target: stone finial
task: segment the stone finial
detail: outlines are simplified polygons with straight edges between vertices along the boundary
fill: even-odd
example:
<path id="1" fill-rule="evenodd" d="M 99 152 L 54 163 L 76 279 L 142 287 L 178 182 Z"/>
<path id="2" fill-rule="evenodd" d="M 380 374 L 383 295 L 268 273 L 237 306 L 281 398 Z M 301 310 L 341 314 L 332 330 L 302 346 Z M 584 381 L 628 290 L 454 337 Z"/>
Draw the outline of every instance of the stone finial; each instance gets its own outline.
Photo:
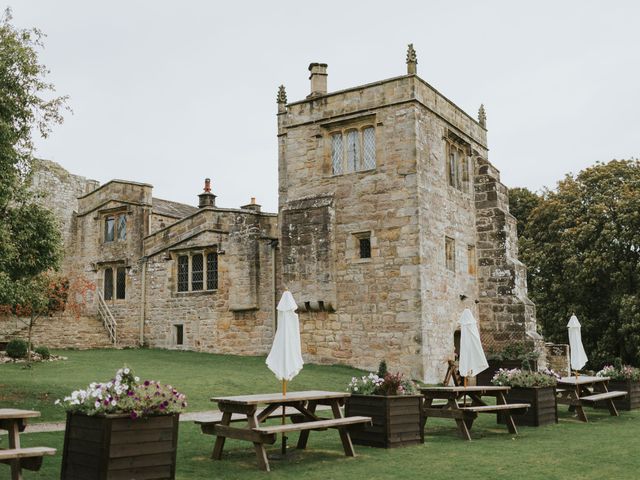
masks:
<path id="1" fill-rule="evenodd" d="M 486 128 L 486 114 L 484 106 L 484 104 L 481 104 L 478 113 L 478 121 L 481 126 L 485 128 Z"/>
<path id="2" fill-rule="evenodd" d="M 407 68 L 407 75 L 415 75 L 417 72 L 417 55 L 412 43 L 408 45 L 406 58 Z"/>
<path id="3" fill-rule="evenodd" d="M 287 98 L 286 91 L 284 85 L 280 85 L 278 89 L 277 100 L 278 108 L 278 112 L 284 112 L 286 109 Z"/>

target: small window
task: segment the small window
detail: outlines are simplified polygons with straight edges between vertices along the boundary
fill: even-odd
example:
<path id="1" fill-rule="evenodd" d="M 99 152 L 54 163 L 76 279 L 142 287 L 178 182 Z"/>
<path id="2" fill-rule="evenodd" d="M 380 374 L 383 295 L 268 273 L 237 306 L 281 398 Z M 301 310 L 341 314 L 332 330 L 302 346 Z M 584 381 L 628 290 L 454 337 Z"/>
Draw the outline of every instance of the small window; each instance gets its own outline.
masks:
<path id="1" fill-rule="evenodd" d="M 117 218 L 117 236 L 118 240 L 124 240 L 126 239 L 127 229 L 127 215 L 125 214 L 120 214 Z"/>
<path id="2" fill-rule="evenodd" d="M 343 144 L 342 133 L 336 133 L 331 136 L 332 154 L 332 171 L 334 175 L 338 175 L 343 173 Z"/>
<path id="3" fill-rule="evenodd" d="M 207 281 L 207 290 L 216 290 L 218 287 L 218 256 L 216 252 L 212 252 L 207 254 L 207 275 L 206 273 Z"/>
<path id="4" fill-rule="evenodd" d="M 191 291 L 199 291 L 203 289 L 203 281 L 204 277 L 203 264 L 203 254 L 196 254 L 192 256 L 192 274 Z"/>
<path id="5" fill-rule="evenodd" d="M 451 271 L 455 272 L 455 240 L 449 237 L 445 237 L 445 258 L 446 268 Z"/>
<path id="6" fill-rule="evenodd" d="M 467 251 L 468 255 L 468 273 L 471 275 L 476 275 L 476 250 L 475 246 L 471 245 L 468 245 Z"/>
<path id="7" fill-rule="evenodd" d="M 178 291 L 181 292 L 188 291 L 189 279 L 189 257 L 186 255 L 180 255 L 178 258 L 177 286 Z"/>
<path id="8" fill-rule="evenodd" d="M 174 325 L 175 345 L 184 345 L 184 334 L 183 325 Z"/>
<path id="9" fill-rule="evenodd" d="M 448 173 L 449 185 L 458 188 L 458 158 L 456 149 L 451 149 L 449 155 Z"/>
<path id="10" fill-rule="evenodd" d="M 358 132 L 356 130 L 352 130 L 347 133 L 347 163 L 346 172 L 353 172 L 359 169 L 358 166 L 358 162 L 360 155 L 360 144 Z"/>
<path id="11" fill-rule="evenodd" d="M 104 300 L 113 300 L 113 268 L 106 268 L 104 271 Z"/>
<path id="12" fill-rule="evenodd" d="M 115 216 L 106 216 L 105 219 L 105 225 L 104 242 L 110 242 L 114 241 L 115 237 Z"/>
<path id="13" fill-rule="evenodd" d="M 365 237 L 367 238 L 360 238 L 359 241 L 359 246 L 360 258 L 371 258 L 371 241 L 370 237 Z"/>
<path id="14" fill-rule="evenodd" d="M 116 270 L 116 299 L 125 299 L 126 287 L 126 267 L 118 267 Z"/>

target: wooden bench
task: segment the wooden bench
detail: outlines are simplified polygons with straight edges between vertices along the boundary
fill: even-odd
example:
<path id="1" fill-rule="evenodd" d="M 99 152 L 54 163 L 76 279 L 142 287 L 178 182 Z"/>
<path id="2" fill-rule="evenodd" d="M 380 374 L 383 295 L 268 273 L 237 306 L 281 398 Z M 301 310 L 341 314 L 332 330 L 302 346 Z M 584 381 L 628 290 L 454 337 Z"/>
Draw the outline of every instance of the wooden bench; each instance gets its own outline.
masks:
<path id="1" fill-rule="evenodd" d="M 530 406 L 530 404 L 524 403 L 514 403 L 510 404 L 506 404 L 488 405 L 479 406 L 459 407 L 459 410 L 480 413 L 492 413 L 507 410 L 523 410 L 523 414 Z"/>
<path id="2" fill-rule="evenodd" d="M 56 449 L 48 447 L 30 447 L 28 448 L 0 449 L 0 463 L 10 464 L 14 462 L 18 462 L 18 466 L 12 471 L 13 478 L 22 478 L 18 470 L 23 469 L 34 471 L 38 471 L 42 467 L 43 456 L 48 456 L 55 455 Z"/>
<path id="3" fill-rule="evenodd" d="M 594 402 L 616 398 L 627 396 L 627 392 L 623 391 L 610 391 L 608 392 L 596 393 L 591 395 L 580 397 L 580 400 L 584 402 Z"/>
<path id="4" fill-rule="evenodd" d="M 362 424 L 372 424 L 372 417 L 356 416 L 349 417 L 326 419 L 308 422 L 304 422 L 281 425 L 264 426 L 253 428 L 252 430 L 260 434 L 269 435 L 299 431 L 310 430 L 323 430 L 329 428 L 341 428 L 349 425 Z"/>

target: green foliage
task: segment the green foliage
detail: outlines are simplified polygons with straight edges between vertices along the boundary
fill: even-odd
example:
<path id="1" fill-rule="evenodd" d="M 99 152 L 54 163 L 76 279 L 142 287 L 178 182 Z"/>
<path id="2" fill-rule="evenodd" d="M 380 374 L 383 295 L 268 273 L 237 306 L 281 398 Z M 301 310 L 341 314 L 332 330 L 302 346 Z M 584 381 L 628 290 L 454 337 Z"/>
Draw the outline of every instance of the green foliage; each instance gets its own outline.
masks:
<path id="1" fill-rule="evenodd" d="M 522 237 L 524 233 L 527 219 L 528 219 L 530 214 L 539 204 L 541 200 L 540 196 L 526 188 L 516 188 L 509 189 L 509 211 L 517 219 L 517 231 L 518 237 Z"/>
<path id="2" fill-rule="evenodd" d="M 51 354 L 49 348 L 45 346 L 40 346 L 34 349 L 36 354 L 40 355 L 41 358 L 46 360 L 47 359 L 51 358 Z"/>
<path id="3" fill-rule="evenodd" d="M 506 386 L 523 388 L 544 387 L 551 387 L 557 385 L 559 375 L 551 370 L 537 371 L 531 371 L 516 369 L 499 369 L 491 380 L 492 384 L 500 386 Z"/>
<path id="4" fill-rule="evenodd" d="M 28 345 L 26 341 L 19 339 L 15 339 L 10 341 L 7 345 L 6 350 L 7 355 L 12 358 L 17 359 L 21 359 L 27 357 L 28 349 Z"/>
<path id="5" fill-rule="evenodd" d="M 492 350 L 488 351 L 487 358 L 490 360 L 494 360 L 501 361 L 505 360 L 520 361 L 524 364 L 527 364 L 538 359 L 539 354 L 533 350 L 531 346 L 524 343 L 513 343 L 506 346 L 502 351 L 496 352 Z"/>
<path id="6" fill-rule="evenodd" d="M 46 81 L 47 69 L 38 62 L 38 51 L 42 46 L 43 34 L 36 29 L 25 30 L 17 29 L 11 24 L 11 13 L 8 8 L 0 19 L 0 304 L 13 305 L 23 302 L 25 297 L 33 297 L 34 290 L 43 283 L 31 280 L 48 270 L 57 267 L 61 257 L 61 237 L 53 216 L 49 211 L 35 204 L 27 188 L 33 153 L 32 132 L 37 131 L 43 138 L 49 134 L 51 125 L 62 121 L 61 111 L 67 98 L 53 96 L 54 86 Z"/>
<path id="7" fill-rule="evenodd" d="M 583 342 L 593 368 L 619 357 L 626 363 L 640 364 L 640 162 L 636 160 L 615 160 L 608 163 L 599 163 L 559 182 L 555 191 L 546 191 L 524 221 L 525 226 L 520 242 L 521 259 L 528 267 L 529 292 L 537 307 L 537 317 L 546 338 L 552 342 L 567 343 L 567 323 L 572 312 L 577 315 L 582 325 Z"/>
<path id="8" fill-rule="evenodd" d="M 377 375 L 382 378 L 388 373 L 388 370 L 386 361 L 383 358 L 379 364 Z"/>
<path id="9" fill-rule="evenodd" d="M 602 370 L 598 371 L 596 375 L 602 377 L 608 377 L 612 380 L 617 381 L 625 381 L 629 380 L 634 381 L 640 381 L 640 369 L 627 365 L 623 365 L 619 363 L 616 365 L 608 365 L 604 366 Z"/>
<path id="10" fill-rule="evenodd" d="M 409 395 L 416 394 L 417 389 L 414 383 L 410 380 L 404 378 L 403 374 L 400 373 L 392 374 L 388 372 L 382 377 L 374 373 L 370 373 L 361 377 L 352 377 L 351 381 L 348 386 L 348 390 L 353 394 L 366 395 L 382 395 L 386 396 L 405 395 Z"/>

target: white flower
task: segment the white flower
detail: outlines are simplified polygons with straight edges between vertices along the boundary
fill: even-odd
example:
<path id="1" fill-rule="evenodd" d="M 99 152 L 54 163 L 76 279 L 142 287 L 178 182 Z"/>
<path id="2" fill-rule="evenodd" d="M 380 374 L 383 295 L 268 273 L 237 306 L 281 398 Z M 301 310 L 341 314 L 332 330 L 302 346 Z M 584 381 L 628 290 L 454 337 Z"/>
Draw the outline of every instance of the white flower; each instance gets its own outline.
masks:
<path id="1" fill-rule="evenodd" d="M 139 382 L 140 380 L 141 379 L 137 376 L 133 378 L 136 380 L 134 381 Z"/>
<path id="2" fill-rule="evenodd" d="M 58 400 L 55 400 L 54 404 L 57 405 L 61 404 L 60 403 L 60 399 L 56 399 Z"/>
<path id="3" fill-rule="evenodd" d="M 116 381 L 117 383 L 121 382 L 122 378 L 120 374 L 119 374 L 117 375 L 116 376 Z"/>
<path id="4" fill-rule="evenodd" d="M 125 368 L 124 370 L 124 374 L 127 375 L 130 373 L 130 369 L 129 368 Z"/>
<path id="5" fill-rule="evenodd" d="M 117 404 L 118 403 L 114 400 L 112 400 L 111 403 L 111 405 L 115 407 Z"/>
<path id="6" fill-rule="evenodd" d="M 96 409 L 100 408 L 101 404 L 99 401 L 96 401 L 94 405 Z"/>

